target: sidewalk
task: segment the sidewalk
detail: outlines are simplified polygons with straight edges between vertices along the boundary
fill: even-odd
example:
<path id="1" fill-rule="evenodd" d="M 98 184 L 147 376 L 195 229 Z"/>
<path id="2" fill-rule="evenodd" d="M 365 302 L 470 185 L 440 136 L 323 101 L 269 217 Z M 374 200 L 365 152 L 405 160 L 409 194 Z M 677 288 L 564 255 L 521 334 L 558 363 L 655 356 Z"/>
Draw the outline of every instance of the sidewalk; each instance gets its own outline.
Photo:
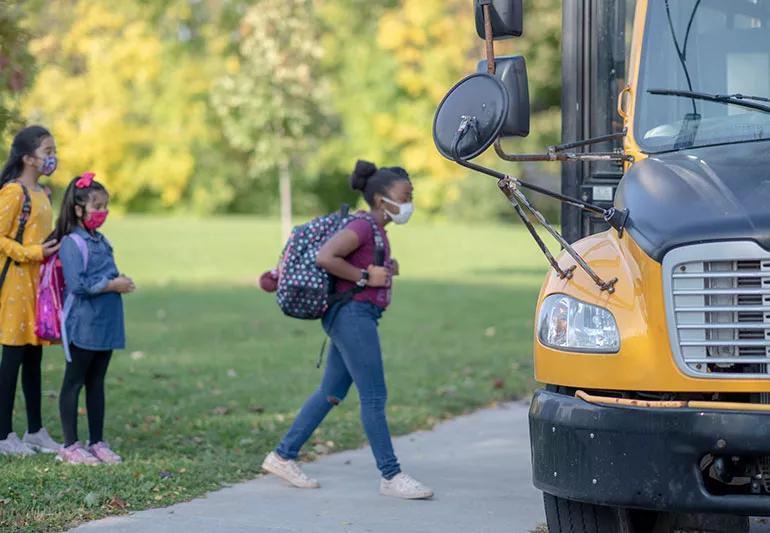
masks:
<path id="1" fill-rule="evenodd" d="M 436 496 L 432 501 L 403 501 L 378 495 L 379 480 L 369 448 L 335 454 L 306 465 L 306 472 L 322 482 L 321 490 L 303 490 L 290 488 L 274 476 L 265 476 L 221 490 L 192 502 L 89 523 L 73 530 L 82 533 L 97 531 L 171 533 L 245 532 L 266 533 L 445 533 L 452 532 L 475 533 L 497 532 L 526 533 L 544 522 L 541 495 L 531 485 L 527 415 L 528 405 L 515 402 L 443 423 L 432 432 L 420 432 L 395 439 L 395 449 L 405 470 L 434 489 Z"/>

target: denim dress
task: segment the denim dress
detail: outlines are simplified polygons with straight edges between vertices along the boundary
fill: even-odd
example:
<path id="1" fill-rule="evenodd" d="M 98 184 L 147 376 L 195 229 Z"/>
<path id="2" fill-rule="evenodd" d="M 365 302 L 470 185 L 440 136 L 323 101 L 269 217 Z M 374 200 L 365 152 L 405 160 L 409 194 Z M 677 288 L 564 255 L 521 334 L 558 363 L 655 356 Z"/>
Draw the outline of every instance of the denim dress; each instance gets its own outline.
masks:
<path id="1" fill-rule="evenodd" d="M 121 294 L 114 292 L 103 292 L 109 282 L 119 276 L 119 271 L 115 263 L 111 244 L 100 232 L 91 233 L 82 228 L 78 228 L 74 231 L 85 241 L 87 248 L 87 266 L 79 247 L 71 237 L 67 236 L 63 238 L 59 254 L 65 281 L 63 318 L 65 333 L 63 340 L 65 355 L 70 362 L 69 344 L 73 344 L 82 349 L 97 351 L 107 351 L 125 348 L 125 332 L 122 299 Z"/>

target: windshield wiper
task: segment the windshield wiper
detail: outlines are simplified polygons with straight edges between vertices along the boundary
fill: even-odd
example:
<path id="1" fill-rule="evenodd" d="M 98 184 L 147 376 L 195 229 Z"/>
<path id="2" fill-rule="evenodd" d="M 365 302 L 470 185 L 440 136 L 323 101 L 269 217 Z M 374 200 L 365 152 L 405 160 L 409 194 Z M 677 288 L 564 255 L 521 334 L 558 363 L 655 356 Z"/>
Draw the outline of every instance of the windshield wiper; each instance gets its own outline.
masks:
<path id="1" fill-rule="evenodd" d="M 770 98 L 737 94 L 724 95 L 705 93 L 693 91 L 672 89 L 649 89 L 647 92 L 654 95 L 669 95 L 722 103 L 728 104 L 732 104 L 760 111 L 770 113 L 770 106 L 757 103 L 754 101 L 759 101 L 770 102 Z"/>

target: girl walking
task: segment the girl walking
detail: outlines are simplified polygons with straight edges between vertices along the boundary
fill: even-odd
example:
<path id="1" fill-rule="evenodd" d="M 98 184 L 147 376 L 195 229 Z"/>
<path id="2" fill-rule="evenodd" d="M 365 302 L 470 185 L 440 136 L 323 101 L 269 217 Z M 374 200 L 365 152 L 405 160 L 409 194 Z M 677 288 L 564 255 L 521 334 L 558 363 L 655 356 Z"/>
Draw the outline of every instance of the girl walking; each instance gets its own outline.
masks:
<path id="1" fill-rule="evenodd" d="M 325 371 L 319 387 L 306 401 L 290 429 L 278 446 L 264 461 L 263 468 L 299 488 L 319 488 L 318 481 L 307 476 L 296 462 L 301 448 L 332 408 L 344 399 L 351 385 L 355 383 L 359 393 L 361 419 L 381 475 L 380 492 L 384 495 L 410 499 L 424 499 L 434 495 L 431 490 L 402 471 L 393 449 L 385 411 L 387 392 L 377 323 L 390 303 L 392 275 L 398 275 L 398 263 L 390 258 L 390 248 L 385 227 L 388 223 L 406 224 L 412 213 L 412 187 L 407 172 L 401 168 L 377 168 L 371 163 L 359 161 L 351 177 L 352 188 L 361 192 L 370 208 L 369 212 L 363 212 L 324 244 L 317 254 L 317 263 L 337 279 L 336 292 L 345 292 L 356 286 L 363 289 L 354 295 L 352 301 L 337 303 L 324 315 L 323 326 L 331 339 Z M 384 266 L 374 266 L 374 257 L 379 242 L 384 248 Z"/>
<path id="2" fill-rule="evenodd" d="M 86 173 L 71 181 L 66 190 L 54 236 L 62 241 L 60 256 L 65 282 L 62 339 L 67 362 L 60 397 L 60 412 L 65 442 L 58 459 L 73 464 L 119 463 L 123 460 L 104 443 L 103 434 L 105 414 L 105 392 L 104 381 L 113 350 L 124 348 L 125 342 L 122 295 L 136 290 L 131 279 L 120 274 L 115 263 L 111 244 L 98 229 L 107 219 L 109 195 L 104 186 L 94 179 L 94 173 Z M 85 448 L 78 440 L 77 413 L 80 390 L 85 386 L 89 428 L 89 442 Z"/>
<path id="3" fill-rule="evenodd" d="M 48 130 L 39 126 L 30 126 L 19 132 L 13 139 L 8 160 L 0 172 L 0 343 L 2 347 L 2 358 L 0 362 L 0 455 L 28 455 L 38 452 L 57 453 L 60 447 L 42 426 L 41 405 L 41 374 L 42 346 L 49 344 L 35 336 L 35 304 L 40 266 L 44 259 L 57 252 L 59 245 L 56 240 L 45 240 L 51 232 L 53 218 L 51 206 L 46 190 L 39 184 L 40 176 L 50 176 L 57 167 L 56 147 L 54 139 Z M 27 431 L 21 440 L 13 430 L 12 421 L 19 370 L 22 374 L 22 387 L 26 403 Z"/>

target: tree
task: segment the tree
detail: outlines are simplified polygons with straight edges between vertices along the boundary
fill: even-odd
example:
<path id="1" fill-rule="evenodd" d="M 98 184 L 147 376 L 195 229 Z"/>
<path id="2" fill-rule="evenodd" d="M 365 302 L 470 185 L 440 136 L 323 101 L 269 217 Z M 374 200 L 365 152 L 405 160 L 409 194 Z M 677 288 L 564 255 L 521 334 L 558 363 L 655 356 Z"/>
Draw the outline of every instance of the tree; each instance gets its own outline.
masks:
<path id="1" fill-rule="evenodd" d="M 33 59 L 27 48 L 30 35 L 22 25 L 22 10 L 19 2 L 11 0 L 0 0 L 0 139 L 4 138 L 11 129 L 18 129 L 22 123 L 19 113 L 19 105 L 18 100 L 21 93 L 29 84 L 33 63 Z"/>
<path id="2" fill-rule="evenodd" d="M 307 156 L 312 153 L 319 137 L 323 135 L 324 106 L 327 99 L 324 82 L 320 75 L 321 48 L 319 44 L 318 26 L 312 4 L 309 0 L 260 0 L 247 10 L 241 22 L 237 69 L 219 80 L 212 94 L 212 103 L 221 120 L 225 136 L 234 148 L 249 155 L 249 177 L 252 182 L 278 179 L 283 237 L 287 238 L 291 228 L 291 178 L 303 172 Z"/>
<path id="3" fill-rule="evenodd" d="M 214 80 L 227 71 L 228 63 L 224 61 L 232 33 L 219 24 L 224 8 L 218 1 L 194 2 L 187 0 L 127 0 L 121 3 L 104 0 L 26 0 L 41 4 L 28 12 L 27 24 L 33 37 L 29 46 L 41 69 L 22 103 L 26 120 L 44 123 L 55 134 L 60 154 L 60 169 L 55 175 L 55 185 L 62 186 L 75 174 L 91 169 L 111 189 L 113 206 L 124 211 L 163 211 L 189 209 L 204 212 L 224 211 L 234 202 L 237 192 L 233 184 L 243 163 L 239 155 L 232 153 L 222 140 L 221 127 L 209 104 L 209 94 Z"/>

